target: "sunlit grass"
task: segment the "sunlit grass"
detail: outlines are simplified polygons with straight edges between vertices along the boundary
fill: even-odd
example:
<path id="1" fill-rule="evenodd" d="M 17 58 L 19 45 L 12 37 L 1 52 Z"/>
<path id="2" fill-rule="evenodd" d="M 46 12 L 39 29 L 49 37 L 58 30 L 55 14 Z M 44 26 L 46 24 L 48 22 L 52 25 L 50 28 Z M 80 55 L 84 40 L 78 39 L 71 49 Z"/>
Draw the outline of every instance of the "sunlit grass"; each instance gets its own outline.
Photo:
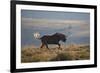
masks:
<path id="1" fill-rule="evenodd" d="M 77 45 L 74 44 L 70 45 L 65 48 L 64 47 L 62 48 L 48 48 L 50 49 L 44 48 L 37 48 L 31 47 L 27 48 L 29 47 L 25 48 L 26 47 L 22 48 L 21 53 L 21 62 L 23 63 L 36 62 L 40 62 L 55 61 L 63 61 L 67 60 L 65 61 L 78 60 L 86 60 L 90 58 L 90 49 L 89 45 Z"/>

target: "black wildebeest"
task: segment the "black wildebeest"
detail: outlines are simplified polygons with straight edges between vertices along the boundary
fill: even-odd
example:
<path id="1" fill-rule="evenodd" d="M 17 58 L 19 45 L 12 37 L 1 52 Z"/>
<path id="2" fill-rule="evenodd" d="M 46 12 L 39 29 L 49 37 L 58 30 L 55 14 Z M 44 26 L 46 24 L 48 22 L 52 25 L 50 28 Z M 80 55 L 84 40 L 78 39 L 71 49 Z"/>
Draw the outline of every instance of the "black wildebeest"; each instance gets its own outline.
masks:
<path id="1" fill-rule="evenodd" d="M 40 38 L 40 39 L 42 43 L 41 47 L 40 48 L 44 47 L 45 45 L 46 47 L 47 48 L 48 48 L 48 44 L 57 44 L 59 47 L 60 49 L 60 46 L 59 41 L 66 42 L 66 36 L 64 34 L 60 33 L 56 33 L 52 35 L 45 35 Z"/>

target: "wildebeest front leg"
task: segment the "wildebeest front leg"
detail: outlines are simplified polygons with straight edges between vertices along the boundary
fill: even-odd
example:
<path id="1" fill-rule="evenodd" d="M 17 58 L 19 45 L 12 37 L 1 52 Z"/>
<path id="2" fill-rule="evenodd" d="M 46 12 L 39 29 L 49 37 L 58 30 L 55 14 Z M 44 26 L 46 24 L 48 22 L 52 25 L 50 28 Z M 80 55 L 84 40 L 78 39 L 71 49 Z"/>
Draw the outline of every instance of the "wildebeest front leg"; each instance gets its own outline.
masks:
<path id="1" fill-rule="evenodd" d="M 48 48 L 49 49 L 47 44 L 45 44 L 46 48 Z"/>
<path id="2" fill-rule="evenodd" d="M 44 44 L 43 42 L 40 48 L 43 48 Z"/>
<path id="3" fill-rule="evenodd" d="M 45 46 L 47 46 L 45 47 L 49 49 L 47 44 L 41 43 L 43 44 L 39 47 L 42 48 Z"/>

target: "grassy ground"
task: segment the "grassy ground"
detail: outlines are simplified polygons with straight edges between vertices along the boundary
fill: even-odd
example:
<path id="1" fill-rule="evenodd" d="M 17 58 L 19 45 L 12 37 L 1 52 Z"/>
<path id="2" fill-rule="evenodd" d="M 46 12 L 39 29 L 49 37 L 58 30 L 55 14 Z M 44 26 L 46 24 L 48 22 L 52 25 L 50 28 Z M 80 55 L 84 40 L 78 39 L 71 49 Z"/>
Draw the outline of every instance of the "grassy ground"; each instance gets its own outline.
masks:
<path id="1" fill-rule="evenodd" d="M 89 45 L 69 45 L 71 46 L 67 46 L 66 48 L 48 48 L 50 49 L 44 48 L 38 48 L 30 47 L 22 48 L 21 53 L 21 61 L 22 63 L 37 62 L 42 62 L 46 61 L 44 62 L 49 61 L 63 61 L 68 60 L 66 61 L 77 60 L 86 60 L 90 58 L 90 49 Z"/>

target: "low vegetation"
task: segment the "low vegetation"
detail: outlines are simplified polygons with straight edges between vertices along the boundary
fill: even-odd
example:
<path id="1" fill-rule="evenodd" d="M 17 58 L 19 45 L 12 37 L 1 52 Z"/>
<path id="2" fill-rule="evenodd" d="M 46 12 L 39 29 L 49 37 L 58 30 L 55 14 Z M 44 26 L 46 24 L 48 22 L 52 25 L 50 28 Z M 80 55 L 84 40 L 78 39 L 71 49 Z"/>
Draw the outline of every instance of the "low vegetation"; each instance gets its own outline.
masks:
<path id="1" fill-rule="evenodd" d="M 22 63 L 37 62 L 42 62 L 46 61 L 44 62 L 49 61 L 63 61 L 67 60 L 65 61 L 78 60 L 86 60 L 90 58 L 90 49 L 89 45 L 77 45 L 71 44 L 73 45 L 70 45 L 65 48 L 64 47 L 62 48 L 52 48 L 46 49 L 48 48 L 42 48 L 28 47 L 25 48 L 25 47 L 21 49 L 21 61 Z"/>

